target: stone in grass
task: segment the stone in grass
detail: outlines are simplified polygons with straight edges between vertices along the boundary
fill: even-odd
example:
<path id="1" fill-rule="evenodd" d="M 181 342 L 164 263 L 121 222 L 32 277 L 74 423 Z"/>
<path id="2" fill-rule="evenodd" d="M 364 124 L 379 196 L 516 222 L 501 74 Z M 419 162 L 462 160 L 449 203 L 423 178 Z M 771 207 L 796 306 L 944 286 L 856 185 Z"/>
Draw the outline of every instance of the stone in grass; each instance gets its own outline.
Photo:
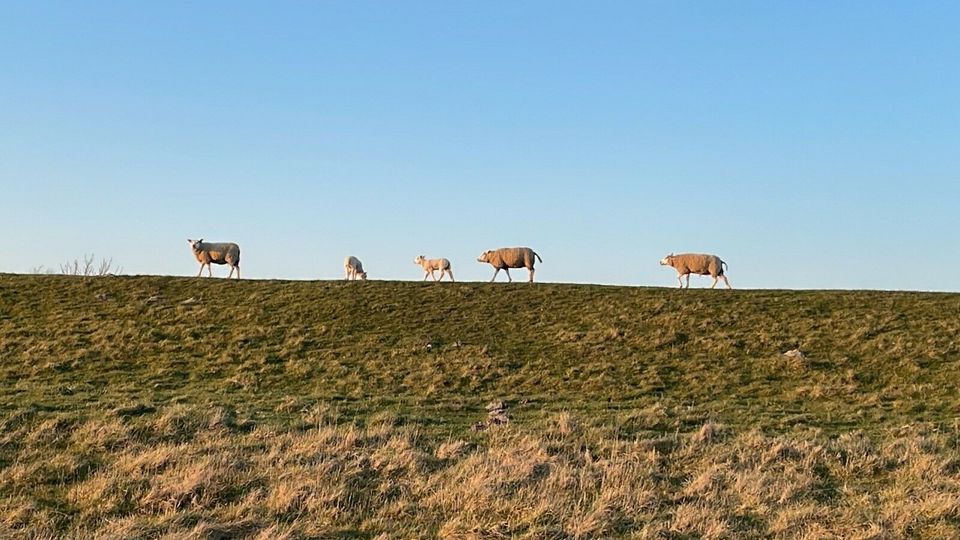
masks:
<path id="1" fill-rule="evenodd" d="M 507 412 L 507 407 L 504 401 L 500 400 L 493 400 L 485 407 L 488 413 L 487 418 L 474 424 L 471 429 L 474 431 L 483 431 L 491 426 L 509 424 L 511 420 Z"/>
<path id="2" fill-rule="evenodd" d="M 783 353 L 783 356 L 792 359 L 801 361 L 806 359 L 806 355 L 802 351 L 798 349 L 794 349 Z"/>
<path id="3" fill-rule="evenodd" d="M 501 413 L 506 411 L 507 407 L 504 401 L 500 400 L 493 400 L 487 404 L 485 408 L 490 415 Z"/>
<path id="4" fill-rule="evenodd" d="M 502 414 L 490 415 L 487 420 L 488 425 L 501 425 L 510 423 L 510 418 L 506 414 L 500 413 Z"/>

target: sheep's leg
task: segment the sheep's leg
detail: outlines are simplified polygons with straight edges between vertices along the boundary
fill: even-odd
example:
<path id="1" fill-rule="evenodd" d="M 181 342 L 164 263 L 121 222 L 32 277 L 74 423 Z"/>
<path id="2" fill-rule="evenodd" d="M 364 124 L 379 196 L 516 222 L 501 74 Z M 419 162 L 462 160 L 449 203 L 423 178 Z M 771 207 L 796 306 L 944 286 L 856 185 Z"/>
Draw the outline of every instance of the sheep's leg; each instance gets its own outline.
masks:
<path id="1" fill-rule="evenodd" d="M 683 276 L 682 274 L 678 274 L 678 279 L 677 277 L 679 284 L 679 288 L 683 289 Z"/>
<path id="2" fill-rule="evenodd" d="M 237 278 L 239 281 L 240 277 L 240 269 L 238 264 L 236 267 L 237 274 Z"/>
<path id="3" fill-rule="evenodd" d="M 430 271 L 430 275 L 433 280 L 434 281 L 436 282 L 437 280 L 434 269 L 431 269 Z"/>
<path id="4" fill-rule="evenodd" d="M 496 267 L 495 272 L 491 280 L 490 281 L 491 283 L 494 282 L 500 270 L 501 269 L 497 268 Z"/>
<path id="5" fill-rule="evenodd" d="M 234 271 L 234 267 L 232 266 L 230 266 L 230 270 L 228 274 L 227 279 L 230 279 L 233 275 Z"/>
<path id="6" fill-rule="evenodd" d="M 686 288 L 689 289 L 690 283 L 690 273 L 686 274 Z"/>
<path id="7" fill-rule="evenodd" d="M 728 289 L 732 289 L 732 287 L 729 282 L 728 278 L 724 275 L 720 276 L 722 277 Z"/>
<path id="8" fill-rule="evenodd" d="M 450 279 L 451 282 L 455 282 L 453 272 L 452 274 L 452 270 L 447 270 L 447 274 L 449 275 Z"/>
<path id="9" fill-rule="evenodd" d="M 427 271 L 426 270 L 424 276 L 423 281 L 427 281 L 428 275 L 429 277 L 429 272 Z"/>
<path id="10" fill-rule="evenodd" d="M 534 281 L 534 279 L 535 269 L 531 267 L 529 270 L 529 277 L 528 281 L 531 283 L 535 282 Z"/>
<path id="11" fill-rule="evenodd" d="M 509 271 L 509 268 L 505 268 L 504 271 L 505 271 L 507 276 L 508 276 L 508 283 L 512 283 L 512 278 Z"/>
<path id="12" fill-rule="evenodd" d="M 714 288 L 718 281 L 718 277 L 714 276 L 713 279 L 712 285 L 709 287 L 712 289 Z"/>
<path id="13" fill-rule="evenodd" d="M 198 278 L 202 276 L 202 270 L 204 269 L 204 265 L 205 264 L 201 263 L 199 271 L 197 276 Z"/>

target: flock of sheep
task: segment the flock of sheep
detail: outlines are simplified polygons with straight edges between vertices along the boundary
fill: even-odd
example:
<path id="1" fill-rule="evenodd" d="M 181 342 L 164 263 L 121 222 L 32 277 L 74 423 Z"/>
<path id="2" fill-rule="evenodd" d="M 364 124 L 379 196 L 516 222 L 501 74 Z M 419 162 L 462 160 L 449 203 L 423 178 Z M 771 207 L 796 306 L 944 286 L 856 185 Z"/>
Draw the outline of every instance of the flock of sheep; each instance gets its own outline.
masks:
<path id="1" fill-rule="evenodd" d="M 661 265 L 670 266 L 677 270 L 680 287 L 684 286 L 683 278 L 686 277 L 686 287 L 689 288 L 690 274 L 711 276 L 713 280 L 711 288 L 715 287 L 721 277 L 728 288 L 732 288 L 725 274 L 726 263 L 716 255 L 700 254 L 670 254 L 659 261 Z M 476 261 L 490 264 L 495 270 L 491 283 L 495 280 L 500 270 L 505 270 L 509 282 L 513 282 L 508 269 L 526 268 L 529 272 L 528 282 L 534 282 L 535 262 L 543 262 L 539 255 L 528 247 L 512 247 L 486 251 L 478 257 Z M 240 247 L 235 243 L 211 243 L 200 240 L 187 239 L 192 251 L 200 265 L 199 278 L 206 265 L 208 272 L 208 276 L 212 277 L 211 264 L 230 265 L 229 279 L 236 270 L 237 279 L 240 279 Z M 451 263 L 447 258 L 428 259 L 421 255 L 413 261 L 424 270 L 424 282 L 429 276 L 435 281 L 442 280 L 445 275 L 449 275 L 450 281 L 454 281 Z M 353 256 L 348 256 L 344 261 L 345 279 L 350 280 L 366 280 L 367 274 L 360 260 Z M 436 270 L 441 273 L 438 279 L 435 274 Z"/>

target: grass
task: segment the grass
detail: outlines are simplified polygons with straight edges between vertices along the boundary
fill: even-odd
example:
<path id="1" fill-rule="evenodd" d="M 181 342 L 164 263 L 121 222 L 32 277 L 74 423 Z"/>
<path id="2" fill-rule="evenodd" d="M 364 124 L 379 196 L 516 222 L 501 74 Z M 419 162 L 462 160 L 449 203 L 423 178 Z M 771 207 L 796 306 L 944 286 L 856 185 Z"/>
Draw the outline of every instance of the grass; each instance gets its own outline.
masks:
<path id="1" fill-rule="evenodd" d="M 899 292 L 795 291 L 719 291 L 539 284 L 239 281 L 162 277 L 0 276 L 0 535 L 21 537 L 372 538 L 502 538 L 947 537 L 960 535 L 960 400 L 955 389 L 960 357 L 960 295 Z M 494 398 L 508 403 L 512 423 L 477 432 L 470 429 Z M 800 348 L 807 359 L 785 358 L 783 351 Z"/>

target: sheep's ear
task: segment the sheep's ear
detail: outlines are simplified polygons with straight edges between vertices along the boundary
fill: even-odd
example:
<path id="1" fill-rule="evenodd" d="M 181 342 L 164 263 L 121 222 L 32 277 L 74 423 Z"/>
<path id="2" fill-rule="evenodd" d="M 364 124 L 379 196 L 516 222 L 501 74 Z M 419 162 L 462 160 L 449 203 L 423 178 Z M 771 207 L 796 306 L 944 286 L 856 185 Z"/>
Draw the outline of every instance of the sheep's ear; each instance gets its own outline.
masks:
<path id="1" fill-rule="evenodd" d="M 200 243 L 202 243 L 204 239 L 203 240 L 202 238 L 197 241 Z"/>

